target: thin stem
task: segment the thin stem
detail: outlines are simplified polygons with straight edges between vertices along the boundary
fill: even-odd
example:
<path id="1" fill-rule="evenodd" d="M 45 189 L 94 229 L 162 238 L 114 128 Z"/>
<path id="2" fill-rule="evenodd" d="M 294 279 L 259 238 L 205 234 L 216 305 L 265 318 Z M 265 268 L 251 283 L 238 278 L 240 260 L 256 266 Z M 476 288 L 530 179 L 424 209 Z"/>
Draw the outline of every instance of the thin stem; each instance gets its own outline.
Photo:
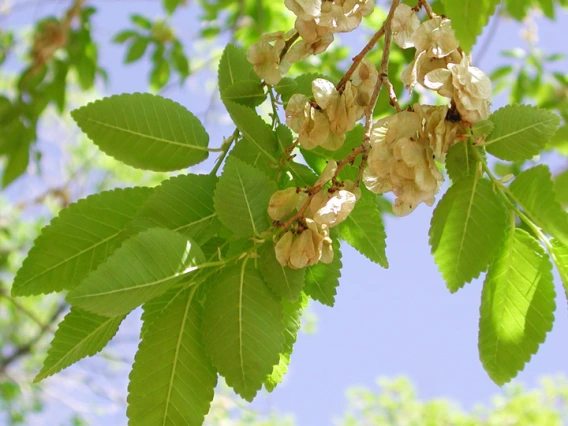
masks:
<path id="1" fill-rule="evenodd" d="M 239 130 L 237 128 L 230 137 L 225 140 L 221 148 L 221 154 L 217 160 L 213 168 L 210 173 L 210 175 L 215 175 L 219 169 L 223 162 L 233 142 L 238 138 L 239 134 Z"/>
<path id="2" fill-rule="evenodd" d="M 367 54 L 376 44 L 385 33 L 385 28 L 386 20 L 383 25 L 373 36 L 369 41 L 365 47 L 352 59 L 353 63 L 341 79 L 336 86 L 337 91 L 341 92 L 344 89 L 345 85 L 349 80 L 357 67 Z"/>
<path id="3" fill-rule="evenodd" d="M 394 13 L 396 8 L 401 0 L 394 0 L 391 5 L 388 15 L 380 30 L 375 34 L 371 40 L 359 54 L 355 57 L 352 65 L 341 80 L 336 87 L 338 91 L 342 88 L 349 79 L 355 69 L 365 56 L 382 36 L 385 35 L 385 43 L 380 68 L 380 74 L 375 87 L 365 114 L 366 119 L 365 136 L 361 145 L 356 148 L 345 158 L 339 162 L 335 174 L 330 180 L 335 180 L 339 174 L 347 164 L 352 164 L 359 154 L 363 156 L 359 171 L 357 180 L 360 181 L 366 162 L 368 150 L 370 149 L 370 135 L 372 127 L 372 117 L 379 93 L 384 81 L 384 76 L 388 76 L 388 64 L 392 35 L 390 28 Z M 294 222 L 303 217 L 313 198 L 319 192 L 320 192 L 327 182 L 323 182 L 308 189 L 308 197 L 304 203 L 297 212 L 285 222 L 277 225 L 285 229 L 289 228 Z"/>
<path id="4" fill-rule="evenodd" d="M 546 247 L 549 252 L 552 250 L 552 246 L 549 240 L 542 231 L 535 223 L 528 213 L 522 212 L 516 204 L 521 204 L 511 191 L 498 179 L 493 174 L 475 147 L 473 149 L 474 154 L 477 160 L 481 163 L 483 171 L 484 171 L 493 183 L 502 199 L 508 206 L 510 211 L 513 211 L 533 232 Z"/>
<path id="5" fill-rule="evenodd" d="M 281 122 L 278 113 L 278 109 L 276 97 L 274 94 L 272 86 L 267 86 L 267 91 L 269 95 L 270 100 L 273 112 L 272 113 L 272 129 L 276 128 L 276 124 L 281 124 Z"/>
<path id="6" fill-rule="evenodd" d="M 299 34 L 296 30 L 295 34 L 290 37 L 286 42 L 284 47 L 280 54 L 280 61 L 281 63 L 286 54 L 289 50 L 290 48 L 295 42 L 299 37 Z"/>
<path id="7" fill-rule="evenodd" d="M 429 19 L 432 19 L 438 16 L 433 12 L 433 10 L 427 0 L 419 0 L 418 2 L 418 6 L 422 6 L 426 12 Z"/>
<path id="8" fill-rule="evenodd" d="M 378 99 L 379 94 L 385 78 L 388 79 L 388 71 L 390 50 L 392 37 L 391 24 L 396 8 L 400 2 L 400 0 L 394 0 L 391 5 L 388 15 L 383 25 L 385 32 L 385 39 L 379 73 L 379 78 L 375 86 L 366 114 L 365 138 L 363 142 L 369 144 L 372 125 L 372 115 Z"/>

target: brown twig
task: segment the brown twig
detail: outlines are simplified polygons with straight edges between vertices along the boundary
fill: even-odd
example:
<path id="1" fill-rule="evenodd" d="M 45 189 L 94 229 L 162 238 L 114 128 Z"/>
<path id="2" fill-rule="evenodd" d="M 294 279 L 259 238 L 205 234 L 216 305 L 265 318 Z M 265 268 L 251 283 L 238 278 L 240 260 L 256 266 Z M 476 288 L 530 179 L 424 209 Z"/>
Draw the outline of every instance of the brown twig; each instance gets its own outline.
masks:
<path id="1" fill-rule="evenodd" d="M 303 217 L 313 198 L 316 194 L 320 192 L 327 182 L 323 182 L 308 189 L 308 197 L 296 214 L 295 214 L 285 222 L 279 225 L 285 229 L 289 228 L 294 222 Z M 352 163 L 357 157 L 368 149 L 367 145 L 364 143 L 358 147 L 353 149 L 351 153 L 345 158 L 338 163 L 337 169 L 334 175 L 330 180 L 336 179 L 339 174 L 345 166 Z"/>
<path id="2" fill-rule="evenodd" d="M 280 54 L 280 61 L 281 63 L 284 57 L 291 47 L 299 37 L 299 34 L 296 30 L 295 34 L 290 37 L 286 42 L 284 47 Z"/>
<path id="3" fill-rule="evenodd" d="M 382 83 L 387 89 L 389 96 L 390 101 L 390 105 L 394 107 L 398 112 L 402 111 L 402 110 L 398 101 L 398 100 L 394 87 L 386 74 L 382 74 Z"/>
<path id="4" fill-rule="evenodd" d="M 391 22 L 396 8 L 400 2 L 400 0 L 393 0 L 389 13 L 383 25 L 386 31 L 382 57 L 379 72 L 379 78 L 375 86 L 366 114 L 366 118 L 365 135 L 363 144 L 369 144 L 372 126 L 372 115 L 382 86 L 385 79 L 388 79 L 388 68 L 390 51 L 392 35 L 390 29 Z"/>
<path id="5" fill-rule="evenodd" d="M 385 35 L 385 43 L 379 72 L 380 73 L 368 106 L 365 112 L 366 122 L 364 139 L 360 146 L 354 148 L 350 154 L 338 163 L 336 171 L 330 181 L 334 181 L 346 165 L 352 164 L 359 155 L 362 155 L 362 160 L 360 165 L 356 184 L 358 185 L 361 179 L 370 147 L 370 137 L 372 126 L 372 117 L 379 93 L 384 81 L 388 81 L 388 64 L 392 35 L 390 29 L 391 22 L 396 8 L 401 0 L 393 0 L 389 13 L 382 27 L 373 37 L 373 38 L 358 55 L 354 58 L 354 62 L 350 68 L 336 87 L 338 91 L 348 80 L 350 76 L 366 54 L 383 35 Z M 278 225 L 285 229 L 289 228 L 292 224 L 303 217 L 313 198 L 328 182 L 323 182 L 308 189 L 308 198 L 297 212 L 285 222 Z"/>
<path id="6" fill-rule="evenodd" d="M 432 19 L 436 17 L 437 16 L 434 12 L 427 0 L 419 0 L 418 2 L 418 6 L 422 6 L 426 12 L 429 19 Z"/>
<path id="7" fill-rule="evenodd" d="M 0 360 L 0 375 L 2 375 L 12 363 L 31 352 L 35 346 L 50 329 L 53 323 L 66 308 L 67 304 L 62 300 L 57 306 L 47 321 L 42 326 L 36 335 L 26 343 L 17 347 L 12 354 Z"/>
<path id="8" fill-rule="evenodd" d="M 385 23 L 373 36 L 361 51 L 352 59 L 353 63 L 341 79 L 336 86 L 337 92 L 342 92 L 346 83 L 351 77 L 358 65 L 363 60 L 366 55 L 375 45 L 385 33 Z"/>

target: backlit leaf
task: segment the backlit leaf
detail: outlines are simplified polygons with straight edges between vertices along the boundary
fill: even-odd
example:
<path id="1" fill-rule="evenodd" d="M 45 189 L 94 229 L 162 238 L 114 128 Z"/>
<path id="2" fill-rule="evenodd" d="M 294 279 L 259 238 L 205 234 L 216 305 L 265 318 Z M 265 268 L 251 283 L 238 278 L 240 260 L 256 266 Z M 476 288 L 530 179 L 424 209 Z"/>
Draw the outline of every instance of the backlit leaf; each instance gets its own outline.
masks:
<path id="1" fill-rule="evenodd" d="M 499 385 L 511 381 L 537 351 L 539 346 L 545 339 L 546 333 L 552 329 L 555 306 L 555 293 L 552 277 L 550 260 L 544 250 L 534 238 L 521 229 L 510 229 L 508 238 L 494 262 L 490 267 L 485 281 L 480 312 L 479 347 L 481 361 L 492 380 Z"/>
<path id="2" fill-rule="evenodd" d="M 209 137 L 200 121 L 188 110 L 174 101 L 156 95 L 135 93 L 110 96 L 91 103 L 71 112 L 73 118 L 85 134 L 105 153 L 133 167 L 157 171 L 170 171 L 182 169 L 201 162 L 207 158 Z"/>

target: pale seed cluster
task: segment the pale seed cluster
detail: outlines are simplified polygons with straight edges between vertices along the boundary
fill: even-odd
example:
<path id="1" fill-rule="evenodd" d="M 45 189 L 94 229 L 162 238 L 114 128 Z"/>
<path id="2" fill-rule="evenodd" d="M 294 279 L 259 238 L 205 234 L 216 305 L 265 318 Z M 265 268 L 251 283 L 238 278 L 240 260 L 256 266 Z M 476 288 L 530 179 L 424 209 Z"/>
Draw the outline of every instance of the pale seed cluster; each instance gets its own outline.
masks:
<path id="1" fill-rule="evenodd" d="M 363 180 L 368 189 L 379 194 L 392 191 L 396 196 L 392 211 L 401 217 L 410 214 L 421 202 L 432 205 L 441 185 L 443 178 L 436 165 L 436 161 L 444 163 L 447 151 L 455 142 L 467 138 L 465 127 L 489 117 L 490 111 L 491 81 L 482 71 L 470 65 L 470 59 L 461 52 L 449 19 L 438 16 L 421 23 L 414 9 L 401 3 L 395 11 L 392 22 L 393 40 L 402 48 L 416 47 L 415 60 L 405 68 L 401 77 L 405 85 L 411 90 L 417 83 L 452 100 L 452 107 L 416 105 L 411 109 L 379 121 L 373 127 L 370 142 L 371 146 Z"/>
<path id="2" fill-rule="evenodd" d="M 412 212 L 420 203 L 433 204 L 435 196 L 439 191 L 443 178 L 436 165 L 435 160 L 443 162 L 449 147 L 463 136 L 465 130 L 460 123 L 446 120 L 448 106 L 430 106 L 415 104 L 412 111 L 404 111 L 374 123 L 370 140 L 371 146 L 363 179 L 367 188 L 373 192 L 379 194 L 392 191 L 397 197 L 393 205 L 393 212 L 399 216 L 404 216 Z"/>
<path id="3" fill-rule="evenodd" d="M 470 59 L 460 49 L 449 19 L 437 16 L 421 23 L 414 8 L 401 4 L 396 9 L 390 26 L 394 42 L 404 49 L 413 47 L 417 50 L 413 62 L 405 68 L 401 77 L 407 88 L 412 89 L 418 84 L 452 100 L 450 106 L 432 106 L 416 104 L 410 108 L 378 121 L 372 125 L 363 183 L 371 191 L 378 194 L 392 191 L 396 197 L 392 211 L 400 217 L 409 214 L 421 203 L 432 205 L 444 179 L 436 163 L 444 163 L 449 148 L 456 142 L 467 139 L 467 128 L 480 120 L 487 119 L 490 113 L 491 81 L 480 69 L 471 66 Z M 337 163 L 331 160 L 312 189 L 290 188 L 276 192 L 271 197 L 268 212 L 274 221 L 288 220 L 289 227 L 276 242 L 275 251 L 279 264 L 295 269 L 313 265 L 319 262 L 329 263 L 334 258 L 329 230 L 346 219 L 352 211 L 361 193 L 352 181 L 336 182 Z M 298 143 L 305 149 L 323 148 L 335 151 L 343 145 L 346 135 L 366 113 L 379 76 L 376 66 L 363 58 L 346 84 L 338 90 L 330 81 L 319 78 L 312 82 L 313 99 L 298 93 L 291 97 L 286 108 L 286 123 L 298 136 Z M 282 55 L 288 34 L 278 33 L 266 36 L 249 50 L 249 58 L 258 74 L 269 84 L 275 84 L 291 63 L 326 49 L 333 39 L 333 32 L 350 31 L 358 26 L 362 17 L 372 12 L 372 1 L 356 0 L 286 0 L 286 6 L 297 15 L 295 27 L 302 39 Z M 261 51 L 270 52 L 261 58 Z M 268 43 L 261 50 L 260 43 Z"/>
<path id="4" fill-rule="evenodd" d="M 407 88 L 412 89 L 418 83 L 427 88 L 435 91 L 442 96 L 452 99 L 463 123 L 471 125 L 480 120 L 487 119 L 490 113 L 491 81 L 481 70 L 471 65 L 469 57 L 461 52 L 449 19 L 438 16 L 421 23 L 415 11 L 404 3 L 397 7 L 392 21 L 393 39 L 402 48 L 416 47 L 415 59 L 403 71 L 401 78 Z"/>
<path id="5" fill-rule="evenodd" d="M 293 269 L 297 269 L 313 265 L 320 261 L 324 263 L 330 263 L 333 259 L 332 241 L 330 237 L 329 230 L 344 221 L 352 211 L 357 200 L 360 196 L 360 191 L 352 181 L 346 181 L 339 184 L 334 184 L 330 188 L 317 192 L 311 199 L 303 216 L 294 227 L 284 233 L 275 245 L 276 258 L 282 266 L 287 266 Z M 301 188 L 288 188 L 274 193 L 269 202 L 268 213 L 271 218 L 278 221 L 285 219 L 301 208 L 307 202 L 308 196 Z M 329 161 L 322 174 L 314 186 L 324 185 L 335 177 L 338 164 L 334 161 Z"/>
<path id="6" fill-rule="evenodd" d="M 374 10 L 374 0 L 285 0 L 285 6 L 296 15 L 295 29 L 287 33 L 277 32 L 262 36 L 259 42 L 251 45 L 247 53 L 247 58 L 254 68 L 257 75 L 271 85 L 277 84 L 290 67 L 290 64 L 303 60 L 309 56 L 325 52 L 334 39 L 333 33 L 351 31 L 358 27 L 363 17 L 368 15 Z M 282 56 L 286 43 L 297 31 L 301 39 L 290 47 L 290 49 Z"/>
<path id="7" fill-rule="evenodd" d="M 286 121 L 289 127 L 299 135 L 299 144 L 306 149 L 313 149 L 319 146 L 329 150 L 338 150 L 343 144 L 347 132 L 353 129 L 358 121 L 363 117 L 369 105 L 372 94 L 378 78 L 378 72 L 375 66 L 367 59 L 363 59 L 356 69 L 351 80 L 346 83 L 344 88 L 340 93 L 330 81 L 320 78 L 313 80 L 312 85 L 313 101 L 301 94 L 294 94 L 290 99 L 286 108 Z"/>

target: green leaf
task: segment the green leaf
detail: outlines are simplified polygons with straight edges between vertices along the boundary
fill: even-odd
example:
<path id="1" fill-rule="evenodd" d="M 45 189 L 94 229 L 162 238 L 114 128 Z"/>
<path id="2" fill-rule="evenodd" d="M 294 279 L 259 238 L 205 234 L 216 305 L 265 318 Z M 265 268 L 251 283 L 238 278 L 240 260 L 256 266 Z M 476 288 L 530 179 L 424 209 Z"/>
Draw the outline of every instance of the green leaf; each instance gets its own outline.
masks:
<path id="1" fill-rule="evenodd" d="M 12 295 L 21 296 L 44 294 L 73 289 L 85 276 L 105 260 L 127 237 L 124 228 L 151 194 L 153 189 L 138 187 L 102 192 L 78 201 L 60 212 L 59 216 L 43 229 L 23 263 L 15 278 L 12 290 Z"/>
<path id="2" fill-rule="evenodd" d="M 182 0 L 163 0 L 164 9 L 165 9 L 168 14 L 168 15 L 172 15 L 174 13 L 178 6 L 182 5 L 185 2 Z"/>
<path id="3" fill-rule="evenodd" d="M 170 78 L 170 64 L 162 57 L 160 57 L 152 60 L 154 65 L 150 74 L 150 81 L 152 90 L 157 91 L 164 87 L 168 82 Z"/>
<path id="4" fill-rule="evenodd" d="M 283 320 L 285 329 L 284 340 L 284 349 L 280 356 L 280 361 L 273 369 L 272 373 L 266 378 L 264 385 L 268 392 L 272 392 L 278 384 L 282 382 L 284 376 L 287 372 L 293 350 L 293 346 L 296 342 L 297 336 L 301 326 L 301 316 L 308 303 L 308 297 L 302 292 L 301 297 L 293 302 L 282 300 L 283 310 Z"/>
<path id="5" fill-rule="evenodd" d="M 479 338 L 479 349 L 481 361 L 492 380 L 499 385 L 511 381 L 537 351 L 539 346 L 545 339 L 546 335 L 552 328 L 555 306 L 555 294 L 550 262 L 546 253 L 535 239 L 521 229 L 511 229 L 501 252 L 490 267 L 484 285 L 480 311 Z"/>
<path id="6" fill-rule="evenodd" d="M 8 156 L 8 160 L 5 166 L 2 178 L 2 187 L 5 188 L 26 172 L 29 163 L 30 145 L 25 141 L 23 141 L 18 148 Z"/>
<path id="7" fill-rule="evenodd" d="M 511 184 L 509 188 L 515 198 L 532 221 L 546 232 L 556 238 L 564 245 L 568 245 L 568 214 L 562 209 L 557 201 L 550 172 L 546 165 L 538 165 L 519 174 Z"/>
<path id="8" fill-rule="evenodd" d="M 102 350 L 117 332 L 120 324 L 125 316 L 111 317 L 102 317 L 73 307 L 58 326 L 42 367 L 34 382 L 38 382 L 54 374 L 84 358 L 94 355 Z"/>
<path id="9" fill-rule="evenodd" d="M 357 201 L 354 209 L 344 222 L 342 222 L 338 227 L 341 238 L 370 260 L 388 269 L 388 263 L 385 252 L 386 248 L 386 236 L 382 219 L 376 203 L 372 194 L 366 194 Z"/>
<path id="10" fill-rule="evenodd" d="M 273 368 L 279 361 L 279 355 L 284 349 L 284 329 L 282 309 L 280 302 L 263 281 L 258 270 L 244 265 L 226 268 L 211 282 L 204 308 L 204 340 L 207 351 L 219 373 L 226 379 L 227 384 L 248 401 L 252 400 Z"/>
<path id="11" fill-rule="evenodd" d="M 320 262 L 315 265 L 311 266 L 306 269 L 306 283 L 304 287 L 304 292 L 313 299 L 318 301 L 323 304 L 332 307 L 335 302 L 336 289 L 339 284 L 339 279 L 341 275 L 341 267 L 342 267 L 340 246 L 338 238 L 333 238 L 333 246 L 334 256 L 333 261 L 329 264 L 325 264 Z"/>
<path id="12" fill-rule="evenodd" d="M 253 67 L 248 61 L 244 50 L 234 45 L 229 43 L 225 48 L 219 64 L 218 77 L 219 90 L 222 93 L 230 86 L 242 81 L 250 80 L 257 81 L 260 85 L 260 80 L 254 72 Z"/>
<path id="13" fill-rule="evenodd" d="M 568 298 L 568 246 L 564 245 L 555 239 L 550 240 L 552 248 L 551 251 L 552 258 L 555 264 L 559 274 L 564 287 L 567 300 Z"/>
<path id="14" fill-rule="evenodd" d="M 125 63 L 127 64 L 132 63 L 140 59 L 145 53 L 148 46 L 150 42 L 150 38 L 140 36 L 136 36 L 130 44 L 125 57 Z"/>
<path id="15" fill-rule="evenodd" d="M 533 0 L 505 0 L 506 9 L 516 20 L 521 21 L 526 17 L 529 10 L 531 6 Z"/>
<path id="16" fill-rule="evenodd" d="M 179 74 L 182 82 L 190 75 L 190 68 L 189 61 L 187 57 L 184 52 L 183 46 L 180 41 L 175 41 L 170 52 L 172 64 Z"/>
<path id="17" fill-rule="evenodd" d="M 484 144 L 489 153 L 501 159 L 509 161 L 520 161 L 527 160 L 539 154 L 554 134 L 560 123 L 560 118 L 555 114 L 547 110 L 527 105 L 509 105 L 498 110 L 491 115 L 490 119 L 495 125 L 494 129 L 487 138 Z"/>
<path id="18" fill-rule="evenodd" d="M 443 0 L 445 15 L 451 19 L 452 27 L 459 42 L 461 47 L 466 53 L 470 53 L 473 45 L 494 12 L 499 0 L 464 0 L 460 1 L 450 0 Z"/>
<path id="19" fill-rule="evenodd" d="M 449 176 L 454 183 L 460 180 L 460 179 L 472 176 L 477 172 L 478 165 L 476 156 L 474 155 L 473 148 L 470 141 L 465 141 L 454 144 L 449 150 L 446 157 L 445 165 Z"/>
<path id="20" fill-rule="evenodd" d="M 201 425 L 209 409 L 217 381 L 217 374 L 206 352 L 202 341 L 201 318 L 201 308 L 194 296 L 195 288 L 186 290 L 176 297 L 161 316 L 150 325 L 139 346 L 130 377 L 127 413 L 130 425 L 142 426 L 149 425 Z"/>
<path id="21" fill-rule="evenodd" d="M 558 129 L 558 130 L 551 139 L 549 143 L 549 147 L 553 148 L 562 154 L 568 157 L 568 125 L 564 125 Z"/>
<path id="22" fill-rule="evenodd" d="M 493 122 L 489 119 L 481 120 L 477 122 L 472 126 L 471 131 L 473 138 L 476 139 L 481 138 L 490 134 L 491 134 L 495 126 Z"/>
<path id="23" fill-rule="evenodd" d="M 564 206 L 568 205 L 568 170 L 554 177 L 554 188 L 558 202 Z"/>
<path id="24" fill-rule="evenodd" d="M 278 148 L 278 142 L 269 125 L 253 110 L 242 105 L 237 104 L 233 102 L 227 101 L 225 105 L 231 117 L 243 136 L 250 144 L 254 145 L 255 149 L 260 155 L 262 161 L 274 164 L 278 164 L 277 154 Z"/>
<path id="25" fill-rule="evenodd" d="M 243 80 L 229 86 L 221 92 L 221 97 L 225 103 L 228 101 L 249 107 L 255 107 L 263 103 L 266 98 L 266 95 L 260 82 L 253 80 Z"/>
<path id="26" fill-rule="evenodd" d="M 453 293 L 486 270 L 503 241 L 506 233 L 508 220 L 508 213 L 501 199 L 494 193 L 491 182 L 476 175 L 472 177 L 463 178 L 450 187 L 438 204 L 433 214 L 429 235 L 433 255 L 440 271 L 446 281 L 448 289 Z"/>
<path id="27" fill-rule="evenodd" d="M 105 153 L 133 167 L 157 171 L 173 171 L 194 165 L 206 159 L 208 155 L 208 145 L 209 137 L 200 121 L 190 112 L 178 103 L 155 95 L 137 93 L 111 96 L 84 106 L 71 112 L 73 118 L 85 134 Z"/>
<path id="28" fill-rule="evenodd" d="M 540 7 L 543 12 L 548 18 L 552 20 L 555 19 L 555 8 L 554 1 L 552 0 L 538 0 L 538 3 Z"/>
<path id="29" fill-rule="evenodd" d="M 117 43 L 120 44 L 125 42 L 131 38 L 134 37 L 140 37 L 139 33 L 135 31 L 131 30 L 125 30 L 116 34 L 113 39 L 113 43 Z"/>
<path id="30" fill-rule="evenodd" d="M 214 196 L 215 209 L 221 222 L 236 234 L 245 237 L 250 237 L 258 235 L 269 228 L 270 224 L 267 212 L 268 203 L 271 196 L 277 189 L 275 183 L 270 180 L 260 171 L 236 158 L 230 158 L 227 162 L 217 185 Z"/>
<path id="31" fill-rule="evenodd" d="M 129 239 L 77 287 L 68 294 L 67 300 L 70 304 L 100 315 L 111 316 L 124 315 L 140 305 L 165 292 L 182 277 L 197 268 L 205 259 L 201 249 L 189 239 L 173 231 L 158 228 L 154 228 L 141 233 Z"/>
<path id="32" fill-rule="evenodd" d="M 152 23 L 149 19 L 141 15 L 137 14 L 132 14 L 130 17 L 131 21 L 136 25 L 141 28 L 149 30 L 152 29 L 153 24 Z"/>
<path id="33" fill-rule="evenodd" d="M 309 98 L 313 98 L 312 89 L 312 81 L 317 78 L 325 78 L 329 80 L 329 78 L 320 73 L 306 73 L 294 78 L 285 77 L 275 86 L 275 90 L 281 95 L 281 98 L 286 105 L 293 94 L 303 94 Z"/>
<path id="34" fill-rule="evenodd" d="M 157 227 L 171 229 L 195 240 L 197 244 L 201 245 L 214 235 L 219 227 L 213 203 L 213 194 L 218 180 L 216 176 L 187 174 L 176 176 L 165 181 L 158 187 L 154 191 L 134 218 L 129 227 L 136 233 L 146 229 Z"/>
<path id="35" fill-rule="evenodd" d="M 279 296 L 291 301 L 297 300 L 300 295 L 305 282 L 305 268 L 295 270 L 281 265 L 276 258 L 273 242 L 270 242 L 263 245 L 259 251 L 260 258 L 258 262 L 259 269 L 267 285 Z"/>

